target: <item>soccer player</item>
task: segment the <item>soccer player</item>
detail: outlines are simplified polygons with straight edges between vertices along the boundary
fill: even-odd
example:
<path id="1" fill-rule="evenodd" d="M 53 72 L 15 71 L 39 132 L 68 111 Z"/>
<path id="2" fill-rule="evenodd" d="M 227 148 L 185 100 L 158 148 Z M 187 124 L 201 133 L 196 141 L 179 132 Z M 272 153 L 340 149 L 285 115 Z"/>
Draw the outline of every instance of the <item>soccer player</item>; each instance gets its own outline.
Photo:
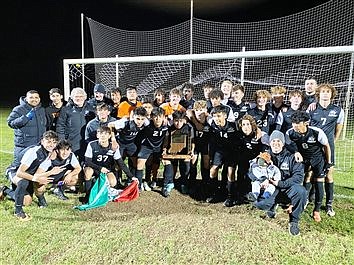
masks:
<path id="1" fill-rule="evenodd" d="M 185 83 L 183 87 L 183 98 L 180 102 L 181 105 L 186 109 L 192 109 L 194 104 L 195 100 L 193 97 L 194 93 L 194 85 L 189 83 Z"/>
<path id="2" fill-rule="evenodd" d="M 274 116 L 274 121 L 270 126 L 269 135 L 270 135 L 272 131 L 276 129 L 276 121 L 279 114 L 282 110 L 286 111 L 288 109 L 288 105 L 285 104 L 284 99 L 285 95 L 287 91 L 285 87 L 281 86 L 274 86 L 270 88 L 272 100 L 270 104 L 269 102 L 269 108 L 272 112 Z"/>
<path id="3" fill-rule="evenodd" d="M 125 118 L 109 123 L 108 127 L 116 129 L 117 133 L 116 138 L 119 145 L 119 149 L 123 160 L 128 156 L 131 160 L 130 165 L 130 169 L 135 175 L 136 163 L 136 157 L 137 153 L 136 153 L 138 149 L 135 141 L 138 134 L 143 128 L 149 124 L 147 117 L 147 112 L 145 108 L 141 107 L 137 107 L 133 112 L 132 120 Z M 139 184 L 140 191 L 142 183 Z M 132 179 L 128 179 L 129 182 Z"/>
<path id="4" fill-rule="evenodd" d="M 302 184 L 304 179 L 304 165 L 296 161 L 294 154 L 291 154 L 285 147 L 285 138 L 282 132 L 276 130 L 270 135 L 269 142 L 271 149 L 271 155 L 273 164 L 279 168 L 281 172 L 281 180 L 270 179 L 269 183 L 275 186 L 276 190 L 272 196 L 254 204 L 257 208 L 268 211 L 267 212 L 268 217 L 275 218 L 276 214 L 276 207 L 278 203 L 285 203 L 290 205 L 287 211 L 289 215 L 289 221 L 288 228 L 290 235 L 296 236 L 300 234 L 299 223 L 301 214 L 304 210 L 306 202 L 306 191 Z"/>
<path id="5" fill-rule="evenodd" d="M 120 104 L 122 99 L 122 95 L 121 91 L 119 87 L 113 88 L 110 92 L 111 99 L 113 103 L 113 106 L 111 112 L 111 117 L 118 118 L 118 112 L 119 104 Z"/>
<path id="6" fill-rule="evenodd" d="M 137 108 L 138 107 L 142 106 L 142 104 L 141 102 L 137 100 L 137 88 L 134 86 L 128 86 L 126 90 L 127 101 L 123 101 L 123 102 L 119 104 L 117 117 L 121 119 L 122 118 L 128 118 L 128 120 L 131 116 L 131 112 Z"/>
<path id="7" fill-rule="evenodd" d="M 250 165 L 249 161 L 257 157 L 261 153 L 259 152 L 264 152 L 267 148 L 268 136 L 258 128 L 256 122 L 253 117 L 246 113 L 243 117 L 238 120 L 237 133 L 235 145 L 237 145 L 237 153 L 235 154 L 237 170 L 237 178 L 236 182 L 237 194 L 237 201 L 239 204 L 243 203 L 245 195 L 251 190 L 251 182 L 247 175 Z"/>
<path id="8" fill-rule="evenodd" d="M 120 153 L 119 149 L 113 150 L 111 141 L 109 141 L 111 137 L 115 138 L 111 133 L 111 129 L 106 126 L 102 126 L 97 129 L 97 136 L 98 140 L 94 140 L 88 144 L 85 154 L 85 164 L 84 171 L 85 185 L 86 195 L 83 201 L 87 202 L 88 200 L 94 178 L 98 178 L 100 173 L 107 174 L 107 178 L 110 186 L 115 187 L 117 183 L 117 180 L 114 173 L 114 166 L 116 161 L 119 167 L 125 172 L 129 179 L 132 179 L 133 175 L 128 168 L 124 163 Z"/>
<path id="9" fill-rule="evenodd" d="M 289 95 L 290 107 L 286 109 L 282 109 L 277 117 L 276 122 L 276 129 L 284 133 L 291 128 L 292 128 L 291 116 L 295 111 L 300 109 L 301 107 L 303 97 L 303 93 L 299 90 L 293 90 L 289 92 Z"/>
<path id="10" fill-rule="evenodd" d="M 211 110 L 212 109 L 212 105 L 210 100 L 209 98 L 209 94 L 214 88 L 215 87 L 210 84 L 206 84 L 202 87 L 203 91 L 203 95 L 205 100 L 206 100 L 207 104 L 207 107 L 208 111 L 209 109 Z"/>
<path id="11" fill-rule="evenodd" d="M 163 151 L 162 155 L 169 153 L 178 154 L 190 155 L 190 158 L 182 159 L 161 159 L 164 166 L 164 183 L 162 191 L 162 195 L 165 197 L 169 197 L 171 192 L 174 187 L 174 177 L 177 171 L 177 166 L 179 166 L 180 175 L 181 191 L 184 195 L 188 193 L 188 178 L 190 170 L 190 161 L 194 152 L 195 145 L 194 144 L 194 133 L 192 127 L 187 121 L 186 113 L 182 111 L 176 111 L 172 114 L 173 120 L 173 125 L 169 129 L 168 133 L 165 138 L 163 145 Z M 184 136 L 187 141 L 186 145 L 182 146 L 180 151 L 173 150 L 171 153 L 171 148 L 172 136 Z"/>
<path id="12" fill-rule="evenodd" d="M 81 171 L 81 167 L 79 162 L 74 153 L 72 152 L 71 145 L 67 140 L 63 139 L 58 142 L 58 143 L 50 159 L 47 159 L 43 164 L 37 171 L 37 173 L 43 173 L 55 167 L 59 167 L 63 169 L 63 171 L 55 175 L 51 175 L 53 186 L 56 186 L 52 193 L 57 197 L 62 200 L 67 200 L 68 198 L 64 193 L 65 187 L 75 187 L 78 181 L 78 176 Z"/>
<path id="13" fill-rule="evenodd" d="M 174 88 L 170 90 L 169 97 L 170 101 L 162 104 L 160 106 L 165 112 L 165 114 L 167 117 L 171 125 L 172 119 L 173 121 L 172 114 L 176 111 L 181 111 L 185 112 L 186 110 L 180 103 L 182 94 L 181 90 L 178 88 Z"/>
<path id="14" fill-rule="evenodd" d="M 47 130 L 51 130 L 56 131 L 56 125 L 60 112 L 62 108 L 66 103 L 63 99 L 63 95 L 62 91 L 58 88 L 51 88 L 49 92 L 49 96 L 51 101 L 48 107 L 45 108 L 46 117 L 47 121 L 46 120 L 47 126 Z"/>
<path id="15" fill-rule="evenodd" d="M 266 104 L 270 101 L 271 97 L 271 96 L 269 92 L 265 90 L 257 90 L 254 94 L 254 99 L 256 103 L 256 106 L 248 111 L 248 114 L 252 116 L 255 120 L 258 127 L 263 131 L 269 135 L 271 126 L 275 123 L 275 117 L 272 110 L 270 109 L 268 104 Z"/>
<path id="16" fill-rule="evenodd" d="M 21 158 L 20 160 L 19 154 L 26 148 L 32 145 L 36 145 L 40 140 L 43 134 L 46 130 L 46 122 L 45 109 L 41 106 L 39 93 L 35 90 L 31 90 L 26 93 L 26 97 L 20 97 L 20 105 L 17 106 L 12 110 L 7 119 L 8 126 L 14 129 L 14 158 L 13 165 L 19 165 Z"/>
<path id="17" fill-rule="evenodd" d="M 213 118 L 209 122 L 210 126 L 209 130 L 210 138 L 210 154 L 212 162 L 210 170 L 210 182 L 209 184 L 210 194 L 206 201 L 209 203 L 215 203 L 217 200 L 217 196 L 216 191 L 218 187 L 218 171 L 223 165 L 227 170 L 227 198 L 224 202 L 224 206 L 231 207 L 236 204 L 235 195 L 236 195 L 235 184 L 235 155 L 234 148 L 235 150 L 236 127 L 235 123 L 227 121 L 227 112 L 226 107 L 221 105 L 214 108 L 211 113 Z"/>
<path id="18" fill-rule="evenodd" d="M 225 79 L 227 80 L 222 81 L 221 86 L 220 84 L 220 89 L 223 93 L 222 102 L 220 102 L 224 105 L 228 105 L 228 103 L 231 97 L 231 95 L 233 84 L 231 80 Z"/>
<path id="19" fill-rule="evenodd" d="M 227 120 L 231 122 L 235 122 L 235 117 L 231 108 L 231 107 L 222 103 L 224 95 L 224 93 L 219 89 L 213 89 L 209 94 L 209 98 L 211 102 L 211 107 L 212 108 L 208 109 L 208 113 L 211 113 L 213 109 L 214 108 L 218 106 L 223 106 L 227 116 Z"/>
<path id="20" fill-rule="evenodd" d="M 236 121 L 243 117 L 242 116 L 246 114 L 247 112 L 251 107 L 249 103 L 244 101 L 243 100 L 245 90 L 244 86 L 238 84 L 234 86 L 233 85 L 231 94 L 233 99 L 232 101 L 230 100 L 228 104 L 232 109 L 235 117 L 235 121 Z"/>
<path id="21" fill-rule="evenodd" d="M 311 77 L 310 77 L 305 80 L 305 90 L 303 94 L 303 99 L 302 110 L 307 110 L 311 104 L 316 102 L 316 96 L 317 82 L 315 78 Z"/>
<path id="22" fill-rule="evenodd" d="M 147 113 L 147 119 L 151 120 L 151 113 L 154 107 L 154 104 L 151 98 L 147 97 L 145 97 L 142 101 L 142 107 L 146 109 Z"/>
<path id="23" fill-rule="evenodd" d="M 310 115 L 303 111 L 297 110 L 292 116 L 292 124 L 293 128 L 287 131 L 286 143 L 289 148 L 289 150 L 294 152 L 296 161 L 299 162 L 304 162 L 305 166 L 305 173 L 311 168 L 315 187 L 315 205 L 313 213 L 313 218 L 315 222 L 321 222 L 320 210 L 322 203 L 324 193 L 323 186 L 324 178 L 326 174 L 326 170 L 332 166 L 331 153 L 331 149 L 326 136 L 322 129 L 313 126 L 309 126 L 310 120 Z M 307 191 L 309 191 L 311 184 L 309 178 L 304 184 Z"/>
<path id="24" fill-rule="evenodd" d="M 94 97 L 89 99 L 88 102 L 88 104 L 92 106 L 93 109 L 96 109 L 96 106 L 100 103 L 105 103 L 109 106 L 110 110 L 113 108 L 113 101 L 105 96 L 106 95 L 106 91 L 105 87 L 101 84 L 95 84 L 93 91 L 94 91 Z"/>
<path id="25" fill-rule="evenodd" d="M 164 89 L 160 88 L 157 88 L 154 93 L 154 99 L 153 103 L 155 107 L 160 107 L 161 104 L 165 103 L 165 100 L 166 98 Z"/>
<path id="26" fill-rule="evenodd" d="M 97 129 L 101 126 L 107 126 L 109 122 L 114 122 L 116 119 L 110 116 L 110 106 L 103 102 L 97 104 L 96 109 L 96 116 L 93 120 L 89 121 L 85 129 L 85 139 L 86 143 L 97 139 Z"/>
<path id="27" fill-rule="evenodd" d="M 194 106 L 192 110 L 187 110 L 187 115 L 193 127 L 195 133 L 194 138 L 195 145 L 194 154 L 191 162 L 190 177 L 190 194 L 195 190 L 195 183 L 197 175 L 198 158 L 200 154 L 200 167 L 203 184 L 202 187 L 204 188 L 208 182 L 209 176 L 210 167 L 209 148 L 209 135 L 207 131 L 205 131 L 205 127 L 208 126 L 207 119 L 208 115 L 207 110 L 207 105 L 205 100 L 199 100 L 194 103 Z"/>
<path id="28" fill-rule="evenodd" d="M 336 91 L 335 87 L 329 84 L 320 84 L 317 88 L 317 94 L 318 102 L 315 110 L 309 112 L 311 117 L 310 124 L 311 125 L 322 129 L 327 136 L 331 151 L 331 160 L 334 166 L 335 160 L 335 142 L 339 137 L 341 133 L 343 127 L 344 121 L 344 113 L 343 109 L 339 106 L 332 104 L 333 100 L 336 95 Z M 326 211 L 329 216 L 334 216 L 335 214 L 332 204 L 333 200 L 333 187 L 334 183 L 333 176 L 334 168 L 335 167 L 331 166 L 328 171 L 325 178 L 326 206 Z"/>
<path id="29" fill-rule="evenodd" d="M 157 163 L 159 166 L 162 152 L 162 145 L 164 141 L 168 128 L 164 123 L 165 117 L 164 110 L 159 107 L 154 107 L 151 113 L 151 120 L 149 125 L 145 127 L 139 134 L 142 134 L 144 137 L 141 143 L 137 157 L 137 168 L 135 176 L 141 184 L 143 177 L 143 170 L 147 160 L 151 157 L 153 165 Z M 144 189 L 147 191 L 152 190 L 149 186 L 150 179 L 147 179 L 152 175 L 145 175 L 145 181 L 143 184 Z M 150 174 L 150 170 L 148 170 L 147 174 Z M 153 183 L 153 188 L 156 187 Z M 156 182 L 156 179 L 152 180 Z"/>
<path id="30" fill-rule="evenodd" d="M 15 202 L 15 216 L 22 221 L 26 221 L 32 218 L 24 212 L 23 207 L 25 205 L 30 205 L 32 201 L 33 192 L 38 199 L 38 206 L 41 208 L 47 207 L 47 203 L 44 194 L 46 187 L 46 185 L 52 181 L 51 175 L 55 175 L 61 173 L 64 169 L 60 167 L 55 167 L 49 171 L 37 174 L 37 171 L 45 160 L 49 158 L 57 143 L 58 139 L 58 135 L 53 131 L 47 131 L 43 134 L 39 145 L 25 149 L 22 154 L 18 155 L 21 157 L 21 162 L 13 167 L 18 170 L 9 172 L 8 176 L 12 184 L 16 186 L 15 190 L 13 191 L 7 188 L 3 189 L 3 193 L 10 196 Z"/>

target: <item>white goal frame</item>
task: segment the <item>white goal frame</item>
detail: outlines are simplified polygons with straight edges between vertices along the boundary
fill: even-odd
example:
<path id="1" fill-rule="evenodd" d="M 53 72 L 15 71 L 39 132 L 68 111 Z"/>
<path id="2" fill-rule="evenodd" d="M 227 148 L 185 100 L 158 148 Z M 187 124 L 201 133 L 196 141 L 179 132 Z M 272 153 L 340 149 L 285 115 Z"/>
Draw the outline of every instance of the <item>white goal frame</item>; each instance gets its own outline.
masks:
<path id="1" fill-rule="evenodd" d="M 348 85 L 344 109 L 345 113 L 345 120 L 344 129 L 342 134 L 344 139 L 346 132 L 346 127 L 349 108 L 352 85 L 351 85 L 353 76 L 352 74 L 354 67 L 354 45 L 349 46 L 339 46 L 325 47 L 307 48 L 291 49 L 269 50 L 247 51 L 235 52 L 217 53 L 195 54 L 174 55 L 156 56 L 119 57 L 101 58 L 70 59 L 64 59 L 63 62 L 64 84 L 64 96 L 65 100 L 68 100 L 70 93 L 70 65 L 81 65 L 83 70 L 85 64 L 96 64 L 113 63 L 117 64 L 122 63 L 143 63 L 175 61 L 186 61 L 193 62 L 191 61 L 210 60 L 233 59 L 239 58 L 244 60 L 246 58 L 255 58 L 278 57 L 314 55 L 339 54 L 351 54 L 350 73 L 348 77 Z M 242 78 L 243 74 L 243 66 L 241 72 L 241 83 L 243 82 Z"/>

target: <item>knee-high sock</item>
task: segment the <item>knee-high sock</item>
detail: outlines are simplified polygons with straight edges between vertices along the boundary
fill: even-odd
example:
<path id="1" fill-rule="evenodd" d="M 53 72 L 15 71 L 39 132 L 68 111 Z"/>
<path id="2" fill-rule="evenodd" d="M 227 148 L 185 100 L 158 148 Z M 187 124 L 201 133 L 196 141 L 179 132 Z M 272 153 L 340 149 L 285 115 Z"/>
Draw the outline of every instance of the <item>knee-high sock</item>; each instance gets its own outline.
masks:
<path id="1" fill-rule="evenodd" d="M 25 179 L 21 179 L 17 184 L 14 195 L 15 201 L 15 213 L 19 213 L 19 212 L 23 211 L 24 195 L 25 197 L 26 190 L 29 184 L 29 181 Z"/>
<path id="2" fill-rule="evenodd" d="M 92 187 L 92 179 L 88 180 L 85 180 L 85 189 L 87 196 L 89 194 Z"/>
<path id="3" fill-rule="evenodd" d="M 135 175 L 136 177 L 139 181 L 139 187 L 140 189 L 142 185 L 143 173 L 145 171 L 141 170 L 138 170 L 137 168 Z"/>
<path id="4" fill-rule="evenodd" d="M 320 211 L 324 194 L 324 191 L 323 182 L 315 182 L 315 211 Z"/>
<path id="5" fill-rule="evenodd" d="M 233 180 L 232 182 L 228 181 L 227 184 L 227 186 L 228 198 L 231 199 L 235 197 L 235 183 Z"/>
<path id="6" fill-rule="evenodd" d="M 184 185 L 188 184 L 187 183 L 187 182 L 190 172 L 190 162 L 188 161 L 189 162 L 183 161 L 181 161 L 180 166 L 180 171 L 182 183 Z"/>
<path id="7" fill-rule="evenodd" d="M 334 194 L 334 184 L 333 182 L 331 183 L 325 183 L 326 200 L 326 205 L 332 205 Z"/>
<path id="8" fill-rule="evenodd" d="M 173 172 L 173 168 L 172 164 L 167 164 L 169 165 L 165 165 L 164 170 L 163 177 L 164 175 L 164 186 L 170 183 L 173 183 L 173 177 L 174 173 Z"/>

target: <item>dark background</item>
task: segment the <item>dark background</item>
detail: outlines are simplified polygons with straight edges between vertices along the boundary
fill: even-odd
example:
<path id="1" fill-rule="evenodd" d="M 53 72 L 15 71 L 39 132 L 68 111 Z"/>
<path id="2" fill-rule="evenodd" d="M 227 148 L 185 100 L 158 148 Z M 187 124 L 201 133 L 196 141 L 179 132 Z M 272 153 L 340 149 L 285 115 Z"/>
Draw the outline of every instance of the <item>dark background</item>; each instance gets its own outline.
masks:
<path id="1" fill-rule="evenodd" d="M 188 20 L 190 16 L 190 0 L 111 0 L 92 1 L 78 0 L 43 0 L 33 1 L 7 0 L 2 2 L 1 15 L 1 51 L 0 55 L 1 63 L 1 87 L 0 106 L 13 106 L 18 104 L 18 98 L 25 94 L 27 90 L 35 89 L 40 92 L 44 106 L 48 101 L 48 90 L 52 87 L 63 87 L 62 58 L 81 58 L 81 51 L 80 14 L 83 13 L 87 16 L 108 26 L 130 30 L 152 30 L 167 27 Z M 295 1 L 263 0 L 194 0 L 194 16 L 203 19 L 224 22 L 244 22 L 265 20 L 280 17 L 299 12 L 326 2 L 328 0 L 299 0 Z M 85 57 L 92 57 L 91 42 L 86 24 L 85 46 Z"/>

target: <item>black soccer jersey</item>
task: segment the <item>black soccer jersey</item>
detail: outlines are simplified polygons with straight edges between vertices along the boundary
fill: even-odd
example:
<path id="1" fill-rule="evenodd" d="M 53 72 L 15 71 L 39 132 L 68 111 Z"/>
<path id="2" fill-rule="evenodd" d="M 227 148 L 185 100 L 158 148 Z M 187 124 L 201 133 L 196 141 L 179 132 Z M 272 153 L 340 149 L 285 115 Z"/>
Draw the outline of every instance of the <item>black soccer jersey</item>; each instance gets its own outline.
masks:
<path id="1" fill-rule="evenodd" d="M 257 107 L 254 108 L 249 110 L 247 113 L 252 116 L 255 120 L 257 124 L 258 128 L 259 128 L 263 131 L 268 134 L 270 134 L 270 126 L 274 124 L 275 122 L 275 117 L 271 109 L 266 108 L 264 111 L 260 109 Z"/>
<path id="2" fill-rule="evenodd" d="M 198 130 L 196 126 L 193 124 L 192 124 L 194 131 L 194 141 L 196 145 L 208 145 L 209 134 L 207 130 L 204 129 L 206 125 L 208 128 L 208 125 L 206 121 L 202 129 L 200 130 Z"/>
<path id="3" fill-rule="evenodd" d="M 221 127 L 222 126 L 217 126 L 214 121 L 211 121 L 211 123 L 209 127 L 210 143 L 213 149 L 233 149 L 234 145 L 235 145 L 236 135 L 236 127 L 235 123 L 230 122 L 226 121 L 225 126 Z"/>
<path id="4" fill-rule="evenodd" d="M 146 144 L 154 148 L 157 148 L 162 146 L 164 140 L 168 130 L 168 127 L 165 125 L 160 126 L 162 127 L 156 128 L 153 122 L 151 121 L 149 125 L 143 129 L 140 133 L 142 136 L 142 144 L 146 145 Z"/>
<path id="5" fill-rule="evenodd" d="M 237 140 L 238 146 L 238 155 L 239 159 L 248 161 L 256 157 L 261 152 L 265 150 L 266 146 L 262 143 L 261 138 L 257 139 L 254 134 L 249 135 L 245 135 L 243 132 L 239 132 L 238 135 L 238 142 Z"/>
<path id="6" fill-rule="evenodd" d="M 342 108 L 336 105 L 332 104 L 330 104 L 327 108 L 323 108 L 318 102 L 315 110 L 310 112 L 311 119 L 310 121 L 310 125 L 317 127 L 322 129 L 327 136 L 329 141 L 334 141 L 335 132 L 337 123 L 338 124 L 343 124 L 344 122 L 344 112 Z"/>
<path id="7" fill-rule="evenodd" d="M 292 122 L 291 118 L 292 114 L 296 111 L 289 107 L 286 112 L 281 111 L 277 117 L 277 122 L 276 120 L 277 125 L 277 129 L 284 133 L 291 128 L 292 128 Z"/>
<path id="8" fill-rule="evenodd" d="M 313 158 L 319 157 L 324 155 L 323 146 L 328 144 L 328 140 L 322 129 L 315 127 L 309 126 L 307 131 L 305 134 L 301 134 L 295 131 L 293 128 L 288 130 L 286 133 L 287 137 L 286 138 L 286 142 L 290 147 L 290 151 L 298 151 L 302 155 L 305 160 L 310 160 Z"/>
<path id="9" fill-rule="evenodd" d="M 232 108 L 235 119 L 236 121 L 243 117 L 251 108 L 249 104 L 249 103 L 242 102 L 238 105 L 234 102 L 229 100 L 228 105 Z"/>
<path id="10" fill-rule="evenodd" d="M 21 164 L 28 166 L 28 169 L 26 171 L 26 173 L 33 175 L 37 170 L 39 167 L 48 157 L 49 152 L 41 145 L 38 146 L 30 147 L 24 150 L 24 154 L 21 160 Z"/>
<path id="11" fill-rule="evenodd" d="M 145 127 L 143 126 L 139 128 L 136 124 L 132 119 L 131 121 L 124 118 L 121 119 L 115 122 L 115 127 L 118 131 L 117 140 L 120 144 L 125 144 L 125 145 L 129 144 L 134 143 L 135 139 L 139 132 L 140 131 Z"/>
<path id="12" fill-rule="evenodd" d="M 103 167 L 107 168 L 108 169 L 113 169 L 114 164 L 114 160 L 121 158 L 121 156 L 119 150 L 113 151 L 112 148 L 111 143 L 109 143 L 108 147 L 103 147 L 100 145 L 98 139 L 94 141 L 90 142 L 87 147 L 85 154 L 85 161 L 87 164 L 89 166 L 99 170 Z M 88 161 L 92 163 L 87 163 Z M 90 164 L 93 163 L 93 165 Z"/>

